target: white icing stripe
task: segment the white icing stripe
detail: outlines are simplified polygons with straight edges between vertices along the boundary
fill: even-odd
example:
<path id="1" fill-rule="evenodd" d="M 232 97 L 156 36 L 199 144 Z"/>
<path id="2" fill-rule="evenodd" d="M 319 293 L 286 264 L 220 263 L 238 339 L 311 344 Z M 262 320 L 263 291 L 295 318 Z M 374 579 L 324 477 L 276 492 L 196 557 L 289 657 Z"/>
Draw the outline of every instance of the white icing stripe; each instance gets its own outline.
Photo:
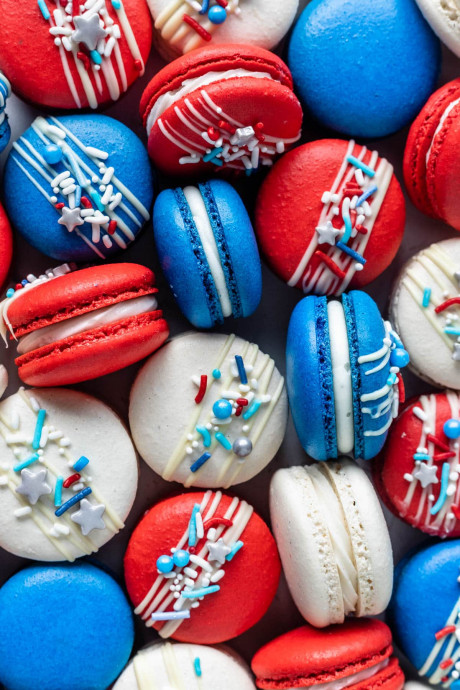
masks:
<path id="1" fill-rule="evenodd" d="M 190 208 L 191 213 L 201 241 L 208 265 L 218 293 L 223 316 L 228 318 L 232 313 L 232 306 L 222 266 L 219 252 L 209 216 L 203 199 L 200 190 L 193 186 L 188 186 L 183 189 L 184 195 Z"/>
<path id="2" fill-rule="evenodd" d="M 446 642 L 446 637 L 442 637 L 441 639 L 436 641 L 426 660 L 418 672 L 422 676 L 426 676 Z M 446 647 L 441 661 L 451 659 L 453 663 L 449 670 L 453 670 L 455 662 L 460 658 L 460 647 L 455 633 L 450 636 L 449 642 Z M 430 684 L 439 684 L 441 680 L 449 672 L 445 669 L 441 669 L 439 664 L 434 672 L 428 677 Z M 456 602 L 450 614 L 445 627 L 456 624 L 460 607 L 460 597 Z M 453 681 L 452 676 L 448 676 L 448 681 L 443 683 L 441 687 L 448 688 Z M 455 653 L 452 652 L 457 645 L 457 649 Z"/>
<path id="3" fill-rule="evenodd" d="M 431 143 L 429 148 L 426 154 L 426 166 L 428 166 L 431 153 L 433 147 L 437 136 L 441 131 L 450 113 L 456 105 L 457 106 L 460 102 L 460 97 L 450 103 L 445 110 L 442 115 L 439 123 L 433 135 Z"/>
<path id="4" fill-rule="evenodd" d="M 345 317 L 341 301 L 331 300 L 327 305 L 327 309 L 329 325 L 330 344 L 333 385 L 338 453 L 349 454 L 354 448 L 354 429 L 352 383 L 350 361 L 349 344 Z"/>
<path id="5" fill-rule="evenodd" d="M 388 658 L 380 662 L 362 670 L 344 677 L 324 683 L 317 683 L 307 686 L 298 686 L 295 688 L 287 688 L 287 690 L 301 690 L 301 688 L 314 688 L 320 690 L 342 690 L 347 687 L 360 683 L 371 678 L 388 666 L 390 659 Z"/>
<path id="6" fill-rule="evenodd" d="M 17 349 L 18 354 L 22 355 L 39 348 L 89 330 L 112 324 L 118 321 L 152 311 L 157 310 L 157 300 L 152 294 L 128 300 L 75 317 L 38 329 L 20 338 Z"/>

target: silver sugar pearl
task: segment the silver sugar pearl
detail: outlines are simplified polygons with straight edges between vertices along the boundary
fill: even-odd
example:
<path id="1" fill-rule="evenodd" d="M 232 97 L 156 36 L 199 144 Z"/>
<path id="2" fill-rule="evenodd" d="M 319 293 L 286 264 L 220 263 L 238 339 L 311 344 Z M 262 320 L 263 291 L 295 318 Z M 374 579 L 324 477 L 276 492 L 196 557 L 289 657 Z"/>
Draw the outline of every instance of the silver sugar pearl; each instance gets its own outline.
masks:
<path id="1" fill-rule="evenodd" d="M 245 437 L 241 437 L 236 439 L 233 443 L 233 451 L 237 456 L 242 458 L 247 456 L 251 453 L 253 448 L 251 440 Z"/>

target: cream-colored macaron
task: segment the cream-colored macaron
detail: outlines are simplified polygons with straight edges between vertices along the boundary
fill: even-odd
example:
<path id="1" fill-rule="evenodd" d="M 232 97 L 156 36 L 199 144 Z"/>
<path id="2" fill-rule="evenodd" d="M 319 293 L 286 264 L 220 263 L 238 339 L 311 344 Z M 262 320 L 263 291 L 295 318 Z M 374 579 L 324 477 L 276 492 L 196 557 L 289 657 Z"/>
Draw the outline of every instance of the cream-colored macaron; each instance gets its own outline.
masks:
<path id="1" fill-rule="evenodd" d="M 426 20 L 442 42 L 453 52 L 460 57 L 460 6 L 457 0 L 416 0 L 419 7 Z"/>
<path id="2" fill-rule="evenodd" d="M 392 549 L 387 527 L 377 496 L 365 472 L 351 460 L 344 459 L 338 462 L 325 462 L 303 467 L 292 467 L 278 470 L 273 477 L 270 489 L 270 508 L 272 524 L 288 585 L 297 607 L 307 621 L 318 628 L 342 622 L 349 613 L 358 616 L 376 615 L 385 609 L 391 597 L 393 574 Z"/>

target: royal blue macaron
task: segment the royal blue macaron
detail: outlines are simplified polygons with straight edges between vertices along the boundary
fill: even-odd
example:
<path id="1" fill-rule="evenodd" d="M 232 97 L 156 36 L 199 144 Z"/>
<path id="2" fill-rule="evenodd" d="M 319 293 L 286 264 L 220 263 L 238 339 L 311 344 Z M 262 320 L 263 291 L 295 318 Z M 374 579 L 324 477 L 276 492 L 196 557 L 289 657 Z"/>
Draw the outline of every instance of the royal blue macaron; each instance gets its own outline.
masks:
<path id="1" fill-rule="evenodd" d="M 440 43 L 424 19 L 414 0 L 312 0 L 302 13 L 294 28 L 288 51 L 288 62 L 299 97 L 315 117 L 324 125 L 349 136 L 364 137 L 382 137 L 399 130 L 414 118 L 435 88 L 440 66 Z"/>
<path id="2" fill-rule="evenodd" d="M 189 321 L 198 328 L 209 328 L 222 323 L 225 317 L 246 317 L 254 312 L 260 302 L 262 286 L 260 258 L 252 226 L 243 202 L 233 187 L 223 180 L 211 180 L 195 186 L 163 190 L 154 203 L 153 220 L 155 242 L 162 268 L 180 308 Z"/>
<path id="3" fill-rule="evenodd" d="M 86 563 L 69 565 L 39 565 L 20 571 L 8 580 L 0 590 L 0 683 L 10 690 L 28 690 L 42 688 L 48 690 L 104 690 L 113 682 L 129 659 L 134 639 L 134 626 L 130 607 L 120 587 L 106 572 Z"/>
<path id="4" fill-rule="evenodd" d="M 396 568 L 393 594 L 388 613 L 396 643 L 426 681 L 436 685 L 442 683 L 454 690 L 460 690 L 460 673 L 456 665 L 460 660 L 460 585 L 459 581 L 460 549 L 460 540 L 453 540 L 423 547 L 414 553 L 409 554 Z"/>
<path id="5" fill-rule="evenodd" d="M 139 138 L 123 124 L 109 117 L 94 114 L 56 117 L 38 117 L 14 144 L 7 161 L 4 176 L 4 195 L 6 208 L 12 223 L 28 242 L 43 253 L 61 261 L 85 262 L 102 260 L 123 250 L 134 240 L 148 219 L 153 197 L 153 179 L 147 152 Z"/>
<path id="6" fill-rule="evenodd" d="M 408 361 L 401 343 L 388 322 L 384 322 L 374 301 L 365 292 L 353 291 L 338 298 L 329 300 L 325 297 L 307 296 L 294 309 L 289 323 L 287 343 L 287 386 L 292 414 L 299 438 L 306 452 L 315 460 L 326 460 L 346 455 L 366 460 L 375 457 L 383 446 L 389 426 L 398 409 L 399 391 L 398 383 L 399 365 Z"/>

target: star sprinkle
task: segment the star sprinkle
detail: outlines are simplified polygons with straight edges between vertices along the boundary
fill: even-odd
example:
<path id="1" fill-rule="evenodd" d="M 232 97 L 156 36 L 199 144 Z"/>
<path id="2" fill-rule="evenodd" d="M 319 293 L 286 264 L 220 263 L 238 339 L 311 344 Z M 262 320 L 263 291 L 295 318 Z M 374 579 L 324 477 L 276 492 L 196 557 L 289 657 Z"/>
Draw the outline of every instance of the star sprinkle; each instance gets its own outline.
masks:
<path id="1" fill-rule="evenodd" d="M 452 359 L 455 361 L 460 361 L 460 343 L 456 342 L 455 344 L 454 342 L 454 348 L 452 356 Z"/>
<path id="2" fill-rule="evenodd" d="M 77 524 L 80 525 L 82 534 L 86 536 L 94 529 L 102 530 L 105 529 L 105 524 L 102 517 L 105 511 L 105 506 L 102 504 L 94 505 L 84 498 L 80 501 L 80 509 L 71 515 L 71 520 Z"/>
<path id="3" fill-rule="evenodd" d="M 16 492 L 26 497 L 31 505 L 35 505 L 40 497 L 51 493 L 52 491 L 51 487 L 46 483 L 47 471 L 46 469 L 42 469 L 35 473 L 27 469 L 23 469 L 21 472 L 21 484 L 16 488 Z"/>
<path id="4" fill-rule="evenodd" d="M 70 233 L 78 226 L 84 224 L 84 220 L 80 217 L 80 208 L 71 209 L 67 207 L 62 207 L 62 215 L 59 219 L 57 223 L 65 226 Z"/>
<path id="5" fill-rule="evenodd" d="M 72 35 L 72 40 L 76 43 L 83 43 L 89 51 L 95 50 L 99 41 L 100 40 L 106 38 L 107 32 L 101 25 L 100 19 L 98 14 L 93 14 L 89 17 L 83 16 L 77 16 L 72 19 L 76 28 Z"/>
<path id="6" fill-rule="evenodd" d="M 434 465 L 430 466 L 422 461 L 419 466 L 414 470 L 412 474 L 415 479 L 418 479 L 422 487 L 425 488 L 429 485 L 438 483 L 437 472 L 437 467 Z"/>
<path id="7" fill-rule="evenodd" d="M 335 245 L 336 239 L 339 234 L 340 234 L 340 230 L 335 228 L 330 221 L 328 221 L 324 224 L 316 227 L 316 232 L 318 236 L 318 244 L 326 244 Z"/>
<path id="8" fill-rule="evenodd" d="M 222 538 L 219 538 L 217 542 L 210 542 L 208 541 L 206 545 L 208 549 L 209 553 L 208 560 L 212 562 L 216 562 L 220 565 L 225 564 L 226 556 L 230 553 L 231 549 L 230 547 L 226 545 Z"/>

